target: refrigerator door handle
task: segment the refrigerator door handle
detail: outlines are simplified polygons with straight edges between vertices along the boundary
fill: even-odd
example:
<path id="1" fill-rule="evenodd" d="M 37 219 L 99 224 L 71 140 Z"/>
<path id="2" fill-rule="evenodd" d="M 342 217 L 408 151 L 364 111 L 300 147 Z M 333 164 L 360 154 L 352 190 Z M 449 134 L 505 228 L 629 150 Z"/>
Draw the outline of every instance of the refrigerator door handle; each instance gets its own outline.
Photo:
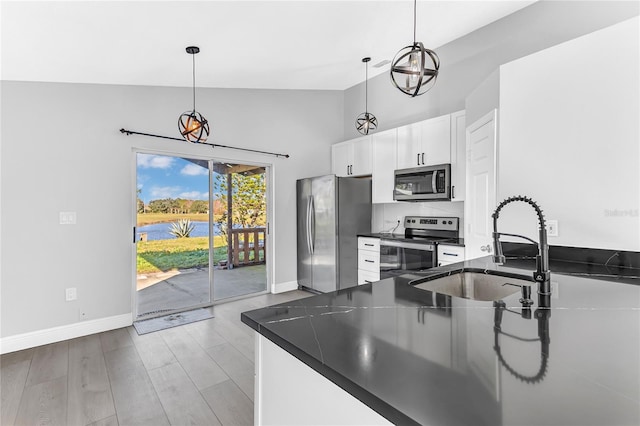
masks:
<path id="1" fill-rule="evenodd" d="M 315 205 L 314 198 L 312 195 L 310 198 L 310 207 L 311 205 L 310 214 L 310 250 L 311 254 L 315 253 L 314 252 L 315 244 Z"/>
<path id="2" fill-rule="evenodd" d="M 310 197 L 309 195 L 307 204 L 306 221 L 306 236 L 307 246 L 309 254 L 313 253 L 312 252 L 311 245 L 311 223 L 310 225 L 311 219 L 311 195 Z"/>

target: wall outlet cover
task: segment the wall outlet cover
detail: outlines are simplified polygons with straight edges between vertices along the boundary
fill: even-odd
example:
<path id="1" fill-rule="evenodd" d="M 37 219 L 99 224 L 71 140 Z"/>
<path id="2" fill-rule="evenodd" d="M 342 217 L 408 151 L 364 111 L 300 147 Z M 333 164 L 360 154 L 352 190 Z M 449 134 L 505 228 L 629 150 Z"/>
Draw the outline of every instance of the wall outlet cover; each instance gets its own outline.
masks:
<path id="1" fill-rule="evenodd" d="M 77 299 L 77 289 L 75 288 L 67 288 L 65 291 L 65 297 L 66 301 L 72 301 Z"/>
<path id="2" fill-rule="evenodd" d="M 557 237 L 558 235 L 558 221 L 556 220 L 547 220 L 547 235 L 550 237 Z"/>

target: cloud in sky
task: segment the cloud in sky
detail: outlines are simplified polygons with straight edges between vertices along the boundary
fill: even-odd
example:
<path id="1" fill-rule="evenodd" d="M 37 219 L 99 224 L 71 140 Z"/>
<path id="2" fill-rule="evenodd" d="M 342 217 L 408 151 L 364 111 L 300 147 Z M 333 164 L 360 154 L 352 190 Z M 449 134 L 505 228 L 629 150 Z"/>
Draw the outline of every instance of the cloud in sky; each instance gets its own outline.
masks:
<path id="1" fill-rule="evenodd" d="M 161 187 L 155 186 L 150 189 L 150 194 L 153 199 L 177 198 L 177 194 L 179 194 L 182 188 L 178 186 L 165 186 Z"/>
<path id="2" fill-rule="evenodd" d="M 208 200 L 208 192 L 190 191 L 188 192 L 183 192 L 177 195 L 180 198 L 191 200 Z"/>
<path id="3" fill-rule="evenodd" d="M 196 164 L 191 163 L 186 165 L 185 165 L 180 172 L 181 174 L 189 176 L 208 176 L 208 169 L 207 169 Z"/>
<path id="4" fill-rule="evenodd" d="M 171 168 L 174 162 L 174 158 L 165 156 L 161 156 L 148 154 L 137 154 L 137 166 L 141 168 L 151 168 L 166 169 Z"/>

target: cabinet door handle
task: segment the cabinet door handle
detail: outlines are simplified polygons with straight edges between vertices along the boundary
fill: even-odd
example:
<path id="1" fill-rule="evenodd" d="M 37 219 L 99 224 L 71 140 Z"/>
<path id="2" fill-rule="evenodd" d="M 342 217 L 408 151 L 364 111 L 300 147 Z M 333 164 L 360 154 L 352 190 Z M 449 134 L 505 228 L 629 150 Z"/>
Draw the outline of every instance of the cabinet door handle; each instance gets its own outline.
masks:
<path id="1" fill-rule="evenodd" d="M 374 261 L 373 260 L 369 260 L 365 259 L 364 261 L 370 263 L 374 263 Z"/>
<path id="2" fill-rule="evenodd" d="M 350 166 L 350 172 L 352 176 L 353 174 L 353 165 Z"/>
<path id="3" fill-rule="evenodd" d="M 458 254 L 454 253 L 448 253 L 444 252 L 441 254 L 449 256 L 456 256 L 457 258 Z"/>
<path id="4" fill-rule="evenodd" d="M 455 198 L 455 186 L 451 186 L 451 198 Z"/>
<path id="5" fill-rule="evenodd" d="M 373 244 L 371 244 L 366 243 L 363 245 L 367 246 L 372 247 L 375 245 Z"/>
<path id="6" fill-rule="evenodd" d="M 349 175 L 349 165 L 347 165 L 347 173 L 345 174 Z"/>
<path id="7" fill-rule="evenodd" d="M 418 153 L 417 156 L 417 165 L 420 165 L 420 153 Z"/>
<path id="8" fill-rule="evenodd" d="M 422 153 L 422 165 L 426 164 L 424 162 L 424 155 L 426 154 Z"/>

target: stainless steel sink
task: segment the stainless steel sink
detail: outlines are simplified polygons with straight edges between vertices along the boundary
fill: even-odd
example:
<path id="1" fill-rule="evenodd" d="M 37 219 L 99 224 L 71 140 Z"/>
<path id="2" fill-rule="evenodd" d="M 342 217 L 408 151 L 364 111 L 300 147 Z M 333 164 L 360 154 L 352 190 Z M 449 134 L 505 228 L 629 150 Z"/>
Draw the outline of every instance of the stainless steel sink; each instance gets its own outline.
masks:
<path id="1" fill-rule="evenodd" d="M 521 291 L 521 286 L 531 286 L 534 282 L 524 279 L 520 279 L 497 275 L 474 272 L 463 272 L 428 281 L 420 282 L 415 284 L 411 283 L 414 287 L 425 290 L 457 297 L 481 301 L 490 301 L 499 300 Z"/>

